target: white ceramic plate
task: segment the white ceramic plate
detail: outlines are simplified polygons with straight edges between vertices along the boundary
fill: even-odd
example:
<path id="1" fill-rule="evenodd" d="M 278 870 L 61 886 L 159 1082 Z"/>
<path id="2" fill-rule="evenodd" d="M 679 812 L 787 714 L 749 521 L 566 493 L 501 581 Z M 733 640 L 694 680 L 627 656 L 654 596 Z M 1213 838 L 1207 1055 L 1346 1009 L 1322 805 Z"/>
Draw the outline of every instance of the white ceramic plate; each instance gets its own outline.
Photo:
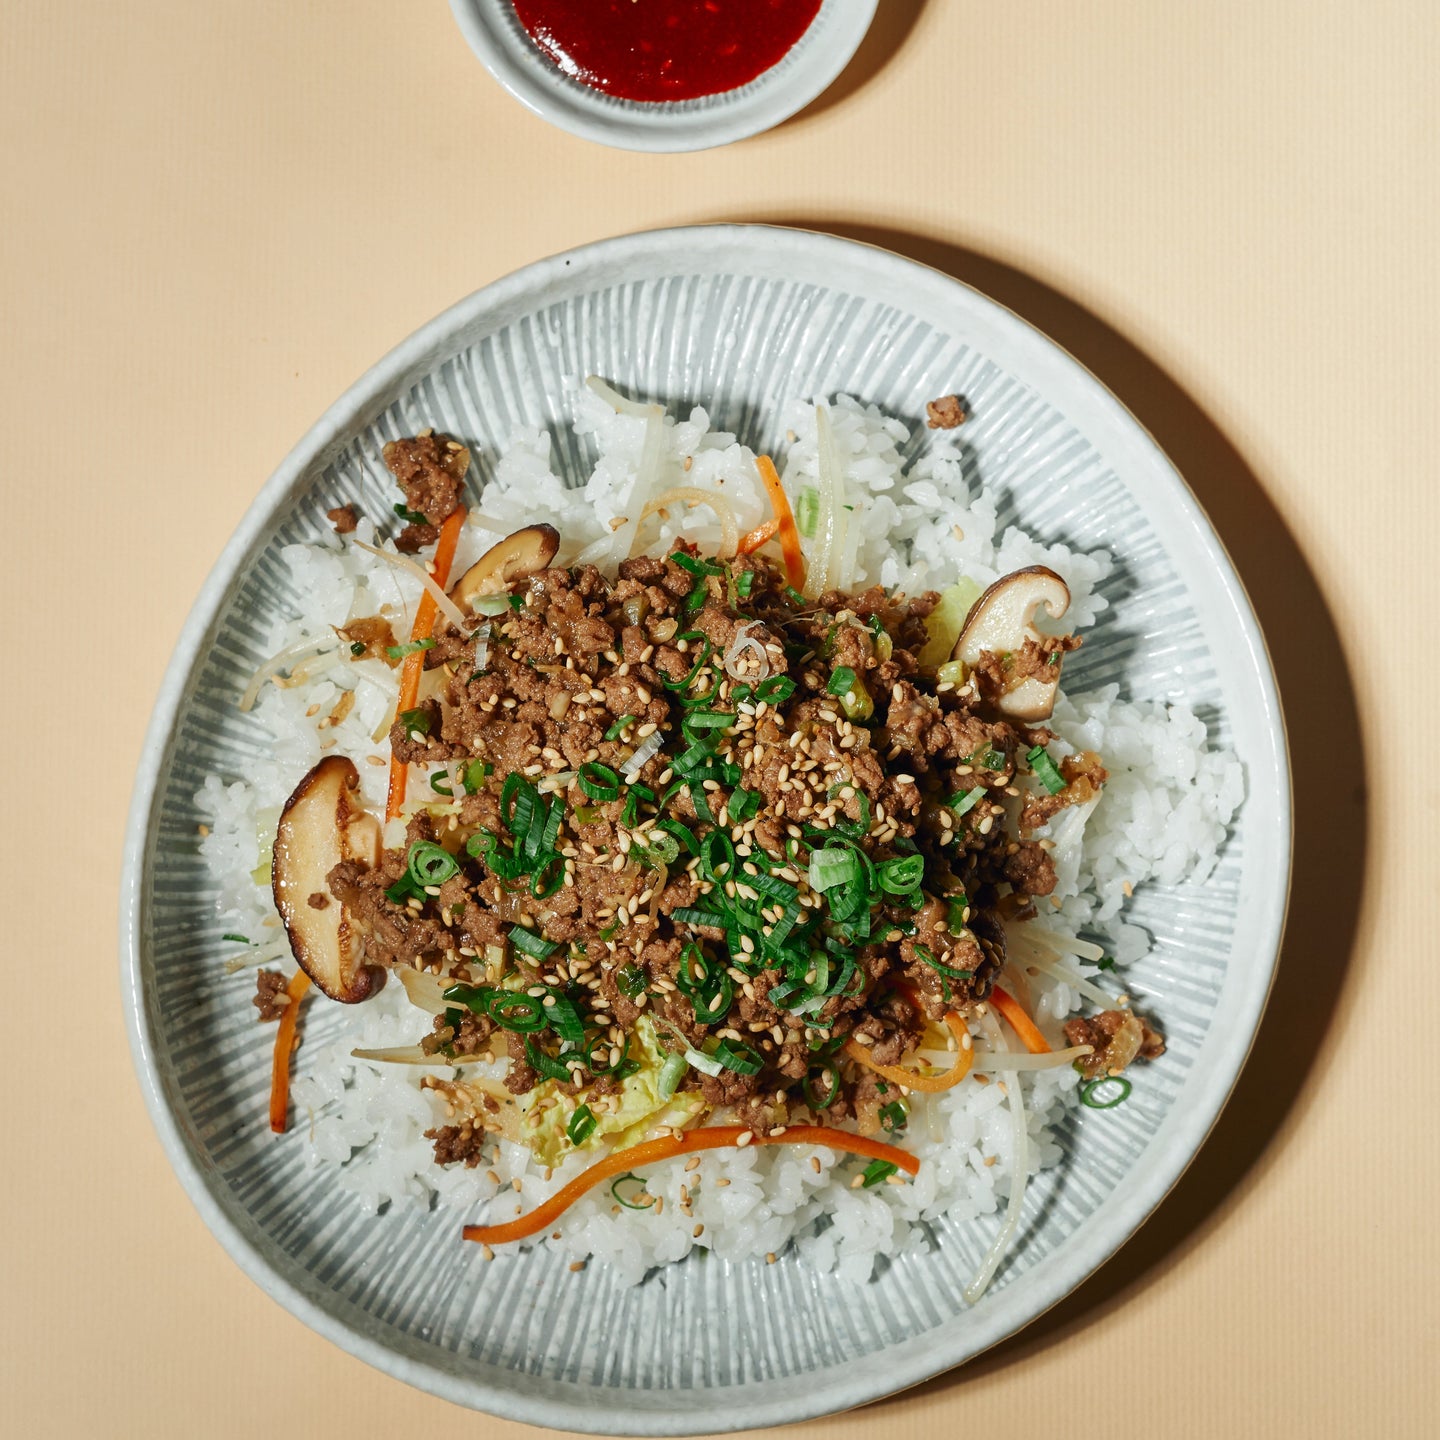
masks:
<path id="1" fill-rule="evenodd" d="M 745 87 L 684 102 L 641 103 L 606 94 L 565 75 L 530 39 L 507 0 L 450 0 L 452 12 L 470 47 L 503 88 L 540 117 L 583 138 L 618 148 L 658 152 L 698 151 L 744 139 L 775 126 L 803 108 L 830 86 L 852 57 L 872 23 L 877 0 L 825 0 L 808 30 L 783 58 Z"/>
<path id="2" fill-rule="evenodd" d="M 1289 781 L 1280 710 L 1261 635 L 1228 559 L 1189 491 L 1141 427 L 1091 375 L 1014 315 L 949 278 L 879 250 L 806 232 L 727 226 L 625 236 L 537 263 L 464 300 L 399 346 L 340 399 L 281 465 L 225 548 L 185 627 L 148 732 L 129 823 L 120 929 L 134 1057 L 155 1122 L 178 1174 L 215 1235 L 259 1285 L 314 1328 L 386 1372 L 461 1403 L 560 1429 L 643 1434 L 692 1433 L 793 1421 L 872 1400 L 955 1366 L 1041 1314 L 1114 1252 L 1165 1194 L 1204 1140 L 1243 1063 L 1268 992 L 1286 902 L 1290 841 Z M 546 1247 L 488 1267 L 448 1214 L 363 1215 L 330 1175 L 305 1171 L 296 1137 L 272 1138 L 265 1123 L 270 1029 L 255 1024 L 242 986 L 222 984 L 213 892 L 197 854 L 195 793 L 208 770 L 241 776 L 266 743 L 256 723 L 233 704 L 259 654 L 260 619 L 286 603 L 280 545 L 328 533 L 322 511 L 348 497 L 381 514 L 392 499 L 377 456 L 382 439 L 432 425 L 465 437 L 483 485 L 498 445 L 521 421 L 552 426 L 562 463 L 580 459 L 566 423 L 565 382 L 593 370 L 639 394 L 710 407 L 713 419 L 759 449 L 775 446 L 782 398 L 844 389 L 912 420 L 930 397 L 959 389 L 974 405 L 966 433 L 984 481 L 1037 535 L 1115 552 L 1110 608 L 1066 671 L 1071 691 L 1117 679 L 1134 696 L 1187 698 L 1245 762 L 1248 794 L 1214 877 L 1203 887 L 1142 887 L 1128 916 L 1154 933 L 1156 952 L 1127 978 L 1163 1022 L 1170 1046 L 1120 1110 L 1076 1112 L 1060 1133 L 1066 1159 L 1031 1186 L 1018 1244 L 981 1303 L 967 1310 L 959 1295 L 990 1235 L 990 1225 L 937 1225 L 932 1248 L 900 1257 L 861 1290 L 811 1272 L 788 1254 L 773 1266 L 690 1260 L 625 1290 L 596 1265 L 577 1275 Z M 323 1038 L 323 1007 L 307 1023 Z"/>

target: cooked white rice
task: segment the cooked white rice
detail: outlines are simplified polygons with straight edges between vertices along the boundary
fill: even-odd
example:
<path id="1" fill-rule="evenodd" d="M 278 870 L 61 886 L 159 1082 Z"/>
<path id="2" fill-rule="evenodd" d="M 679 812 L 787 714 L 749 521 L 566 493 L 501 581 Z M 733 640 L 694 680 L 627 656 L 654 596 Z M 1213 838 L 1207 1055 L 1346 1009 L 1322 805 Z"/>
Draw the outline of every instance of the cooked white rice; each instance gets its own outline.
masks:
<path id="1" fill-rule="evenodd" d="M 647 1171 L 648 1191 L 666 1202 L 642 1211 L 618 1210 L 602 1186 L 563 1216 L 558 1244 L 576 1260 L 593 1256 L 629 1282 L 701 1245 L 730 1260 L 778 1253 L 793 1243 L 804 1262 L 856 1282 L 868 1279 L 878 1258 L 904 1249 L 919 1223 L 943 1214 L 996 1231 L 1015 1175 L 1015 1131 L 1003 1087 L 971 1078 L 940 1096 L 914 1095 L 905 1146 L 923 1160 L 914 1183 L 854 1189 L 854 1161 L 821 1148 L 787 1146 L 705 1153 L 693 1172 L 671 1163 Z M 395 675 L 379 661 L 351 662 L 330 628 L 383 609 L 404 634 L 421 590 L 417 580 L 350 544 L 327 538 L 283 550 L 301 613 L 273 622 L 271 652 L 318 645 L 286 683 L 262 685 L 254 712 L 272 738 L 269 762 L 239 780 L 209 776 L 196 800 L 210 827 L 200 846 L 218 889 L 219 929 L 259 940 L 236 955 L 232 1004 L 248 1006 L 255 964 L 290 960 L 262 873 L 280 807 L 303 773 L 331 749 L 355 759 L 368 805 L 383 809 Z M 1112 686 L 1062 700 L 1052 724 L 1064 748 L 1099 750 L 1111 775 L 1099 801 L 1062 812 L 1053 825 L 1061 904 L 1035 923 L 1093 936 L 1122 965 L 1144 956 L 1147 933 L 1120 918 L 1129 893 L 1147 880 L 1200 882 L 1209 874 L 1244 790 L 1241 766 L 1231 753 L 1209 748 L 1205 726 L 1186 706 L 1123 700 Z M 546 1197 L 595 1158 L 575 1156 L 550 1174 L 521 1146 L 500 1142 L 493 1163 L 477 1169 L 437 1166 L 423 1131 L 444 1122 L 439 1099 L 418 1086 L 422 1068 L 356 1061 L 351 1049 L 411 1044 L 430 1027 L 396 984 L 345 1013 L 338 1038 L 299 1051 L 291 1096 L 302 1122 L 274 1143 L 300 1145 L 370 1212 L 441 1203 L 459 1220 L 497 1224 Z M 963 573 L 984 584 L 1021 565 L 1047 564 L 1066 579 L 1073 599 L 1065 623 L 1084 630 L 1107 605 L 1097 587 L 1112 570 L 1109 554 L 1041 545 L 1013 526 L 999 536 L 994 501 L 970 491 L 951 437 L 940 434 L 904 474 L 900 454 L 911 436 L 906 424 L 841 394 L 829 406 L 855 517 L 854 587 L 941 588 Z M 616 520 L 631 513 L 648 420 L 577 386 L 575 429 L 592 439 L 600 457 L 583 488 L 568 488 L 553 470 L 548 433 L 530 428 L 514 435 L 463 536 L 456 574 L 502 534 L 544 518 L 565 537 L 560 562 L 606 549 Z M 661 465 L 646 499 L 679 484 L 726 497 L 742 533 L 766 518 L 750 452 L 698 410 L 664 427 Z M 1023 1076 L 1029 1172 L 1060 1157 L 1049 1126 L 1076 1094 L 1078 1075 L 1067 1066 Z M 792 496 L 815 473 L 815 407 L 797 401 L 784 414 L 794 438 L 783 463 Z M 684 534 L 704 547 L 719 544 L 721 523 L 704 508 L 674 506 L 650 551 Z M 1072 986 L 1041 974 L 1031 995 L 1041 1022 L 1058 1021 L 1085 1002 Z M 352 710 L 336 725 L 327 721 L 344 688 L 356 691 Z M 373 526 L 364 519 L 356 538 L 374 541 Z"/>

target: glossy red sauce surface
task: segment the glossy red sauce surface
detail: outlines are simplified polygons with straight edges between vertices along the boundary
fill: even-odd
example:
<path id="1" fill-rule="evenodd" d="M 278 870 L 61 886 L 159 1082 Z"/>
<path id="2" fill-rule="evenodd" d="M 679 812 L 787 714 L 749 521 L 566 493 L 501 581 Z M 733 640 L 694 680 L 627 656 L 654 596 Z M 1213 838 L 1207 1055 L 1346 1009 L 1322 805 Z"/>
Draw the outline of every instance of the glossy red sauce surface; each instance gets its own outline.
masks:
<path id="1" fill-rule="evenodd" d="M 645 102 L 681 101 L 742 87 L 779 61 L 805 32 L 819 11 L 821 0 L 513 0 L 518 17 L 538 47 L 566 73 L 592 87 L 621 98 Z"/>

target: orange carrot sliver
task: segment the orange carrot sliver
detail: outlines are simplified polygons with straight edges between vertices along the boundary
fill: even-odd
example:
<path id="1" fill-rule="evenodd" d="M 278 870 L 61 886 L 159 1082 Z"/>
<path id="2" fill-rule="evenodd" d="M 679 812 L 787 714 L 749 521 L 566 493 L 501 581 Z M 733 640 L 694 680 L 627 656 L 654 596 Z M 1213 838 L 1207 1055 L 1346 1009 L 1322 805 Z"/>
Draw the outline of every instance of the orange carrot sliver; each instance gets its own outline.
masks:
<path id="1" fill-rule="evenodd" d="M 750 1134 L 755 1145 L 790 1144 L 813 1144 L 888 1162 L 914 1176 L 921 1165 L 917 1157 L 883 1142 L 825 1126 L 800 1125 L 787 1127 L 780 1135 L 767 1135 L 748 1131 L 742 1126 L 703 1127 L 665 1138 L 630 1146 L 601 1159 L 528 1214 L 507 1223 L 492 1226 L 468 1225 L 462 1230 L 464 1239 L 492 1245 L 525 1239 L 544 1230 L 594 1186 L 611 1177 L 622 1175 L 628 1171 L 699 1151 L 737 1147 L 741 1135 Z"/>
<path id="2" fill-rule="evenodd" d="M 447 582 L 467 513 L 466 507 L 461 503 L 443 522 L 435 553 L 432 575 L 437 585 L 443 589 Z M 396 714 L 415 708 L 424 665 L 424 651 L 416 651 L 406 656 L 402 666 Z M 386 810 L 387 821 L 396 817 L 403 806 L 408 783 L 408 766 L 392 756 Z M 411 641 L 429 639 L 438 609 L 432 594 L 427 590 L 422 593 L 411 630 Z"/>
<path id="3" fill-rule="evenodd" d="M 291 1059 L 296 1035 L 301 1000 L 312 983 L 306 971 L 298 970 L 288 983 L 286 989 L 289 1001 L 278 1021 L 272 1064 L 272 1077 L 269 1110 L 270 1129 L 275 1133 L 284 1134 L 287 1127 L 288 1095 Z"/>
<path id="4" fill-rule="evenodd" d="M 944 1018 L 956 1041 L 957 1047 L 956 1061 L 951 1070 L 937 1076 L 923 1076 L 897 1065 L 884 1065 L 877 1063 L 865 1048 L 852 1038 L 846 1041 L 843 1050 L 848 1057 L 893 1083 L 926 1093 L 939 1093 L 956 1085 L 968 1074 L 973 1058 L 973 1051 L 966 1043 L 968 1032 L 957 1013 L 949 1010 Z"/>
<path id="5" fill-rule="evenodd" d="M 1004 990 L 997 986 L 992 988 L 991 999 L 995 1007 L 1010 1025 L 1031 1054 L 1050 1053 L 1051 1047 L 1032 1019 L 1018 1002 Z"/>
<path id="6" fill-rule="evenodd" d="M 771 518 L 742 537 L 737 546 L 737 555 L 749 555 L 775 536 L 780 524 L 778 518 Z"/>
<path id="7" fill-rule="evenodd" d="M 774 510 L 788 583 L 798 591 L 804 584 L 806 569 L 800 542 L 800 536 L 788 500 L 773 462 L 769 456 L 756 456 L 756 465 Z"/>

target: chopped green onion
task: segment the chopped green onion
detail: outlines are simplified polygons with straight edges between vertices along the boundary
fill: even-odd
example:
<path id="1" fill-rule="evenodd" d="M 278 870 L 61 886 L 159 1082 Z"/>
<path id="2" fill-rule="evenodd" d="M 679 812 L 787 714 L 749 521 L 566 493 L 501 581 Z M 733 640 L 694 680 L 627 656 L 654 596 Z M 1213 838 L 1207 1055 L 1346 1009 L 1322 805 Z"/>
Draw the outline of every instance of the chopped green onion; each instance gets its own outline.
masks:
<path id="1" fill-rule="evenodd" d="M 597 762 L 586 762 L 578 769 L 577 778 L 582 790 L 592 799 L 602 802 L 613 801 L 619 797 L 620 777 L 613 769 Z"/>
<path id="2" fill-rule="evenodd" d="M 720 563 L 692 557 L 680 550 L 671 554 L 668 558 L 694 576 L 721 575 L 725 574 L 725 567 Z"/>
<path id="3" fill-rule="evenodd" d="M 398 645 L 385 647 L 387 655 L 392 659 L 401 660 L 412 654 L 433 648 L 436 642 L 433 637 L 411 641 Z"/>
<path id="4" fill-rule="evenodd" d="M 584 1026 L 577 1008 L 572 1000 L 562 993 L 554 992 L 540 999 L 548 1027 L 568 1045 L 579 1046 L 584 1042 Z"/>
<path id="5" fill-rule="evenodd" d="M 647 861 L 653 865 L 661 865 L 668 866 L 678 858 L 680 845 L 672 834 L 662 831 L 653 831 L 648 836 L 644 848 Z"/>
<path id="6" fill-rule="evenodd" d="M 728 817 L 732 823 L 742 823 L 750 818 L 760 807 L 761 797 L 758 791 L 741 787 L 737 787 L 733 792 L 727 804 Z"/>
<path id="7" fill-rule="evenodd" d="M 1066 788 L 1068 784 L 1043 746 L 1037 745 L 1027 752 L 1026 759 L 1032 770 L 1050 794 L 1058 794 Z"/>
<path id="8" fill-rule="evenodd" d="M 545 959 L 559 947 L 556 943 L 547 941 L 521 926 L 513 925 L 509 932 L 509 937 L 516 949 L 527 955 L 537 959 Z"/>
<path id="9" fill-rule="evenodd" d="M 707 601 L 709 593 L 706 581 L 702 578 L 697 581 L 685 599 L 685 608 L 688 613 L 701 609 Z"/>
<path id="10" fill-rule="evenodd" d="M 613 1064 L 609 1060 L 610 1042 L 605 1034 L 596 1034 L 586 1045 L 583 1052 L 585 1066 L 596 1076 L 629 1074 L 639 1067 L 633 1062 L 628 1060 L 630 1038 L 627 1033 L 623 1038 L 618 1059 Z M 606 1057 L 603 1061 L 595 1057 L 597 1050 Z"/>
<path id="11" fill-rule="evenodd" d="M 845 696 L 853 690 L 857 679 L 855 670 L 847 666 L 837 666 L 833 671 L 828 682 L 827 688 L 829 693 L 836 696 Z"/>
<path id="12" fill-rule="evenodd" d="M 895 1163 L 881 1159 L 871 1161 L 865 1168 L 863 1172 L 863 1188 L 871 1188 L 882 1183 L 898 1172 L 898 1167 Z"/>
<path id="13" fill-rule="evenodd" d="M 570 1069 L 536 1043 L 533 1036 L 527 1036 L 525 1047 L 526 1057 L 533 1068 L 544 1078 L 558 1081 L 564 1083 L 572 1079 Z"/>
<path id="14" fill-rule="evenodd" d="M 763 1064 L 762 1058 L 748 1046 L 741 1042 L 733 1043 L 727 1040 L 722 1040 L 712 1053 L 712 1059 L 721 1066 L 739 1074 L 748 1076 L 758 1074 Z"/>
<path id="15" fill-rule="evenodd" d="M 662 673 L 662 681 L 667 689 L 683 691 L 694 681 L 710 659 L 712 647 L 708 639 L 700 631 L 692 631 L 676 637 L 688 641 L 698 640 L 702 642 L 700 655 L 693 667 L 683 679 L 675 682 Z"/>
<path id="16" fill-rule="evenodd" d="M 493 766 L 478 759 L 467 763 L 462 773 L 462 784 L 466 794 L 475 794 L 482 788 L 483 782 L 493 771 Z"/>
<path id="17" fill-rule="evenodd" d="M 1133 1087 L 1129 1079 L 1119 1076 L 1105 1076 L 1091 1080 L 1080 1088 L 1080 1101 L 1090 1108 L 1103 1110 L 1113 1108 L 1124 1102 L 1132 1092 Z M 1095 1098 L 1097 1092 L 1103 1087 L 1116 1087 L 1112 1098 Z"/>
<path id="18" fill-rule="evenodd" d="M 610 1187 L 610 1192 L 614 1200 L 625 1208 L 633 1210 L 642 1210 L 650 1208 L 654 1201 L 646 1195 L 644 1203 L 637 1203 L 626 1199 L 619 1191 L 620 1185 L 625 1182 L 634 1182 L 642 1187 L 640 1194 L 644 1194 L 643 1187 L 646 1182 L 645 1177 L 641 1177 L 632 1173 L 627 1172 L 614 1180 Z"/>
<path id="19" fill-rule="evenodd" d="M 709 711 L 694 712 L 690 711 L 682 723 L 682 728 L 686 726 L 696 730 L 723 730 L 734 724 L 736 717 L 733 712 Z"/>
<path id="20" fill-rule="evenodd" d="M 973 979 L 973 971 L 950 966 L 938 960 L 930 950 L 924 944 L 914 944 L 913 949 L 915 956 L 928 966 L 943 976 L 959 979 Z"/>
<path id="21" fill-rule="evenodd" d="M 395 514 L 400 518 L 410 524 L 425 525 L 430 523 L 427 516 L 423 513 L 409 508 L 402 503 L 396 502 L 392 507 Z"/>
<path id="22" fill-rule="evenodd" d="M 1101 971 L 1114 971 L 1116 964 L 1114 958 L 1107 956 L 1103 956 L 1094 962 L 1096 968 Z"/>
<path id="23" fill-rule="evenodd" d="M 689 1065 L 702 1073 L 712 1077 L 718 1076 L 725 1067 L 716 1059 L 700 1050 L 688 1047 L 684 1052 L 684 1057 Z"/>
<path id="24" fill-rule="evenodd" d="M 494 594 L 474 597 L 470 603 L 471 609 L 477 614 L 488 617 L 493 617 L 503 614 L 511 607 L 512 597 L 507 594 Z"/>
<path id="25" fill-rule="evenodd" d="M 486 1011 L 495 1024 L 515 1033 L 528 1034 L 545 1028 L 546 1020 L 540 999 L 517 992 L 492 991 Z"/>
<path id="26" fill-rule="evenodd" d="M 788 676 L 778 674 L 763 681 L 756 687 L 754 694 L 757 700 L 769 703 L 783 703 L 791 697 L 795 690 L 795 681 Z"/>
<path id="27" fill-rule="evenodd" d="M 947 927 L 952 934 L 959 934 L 965 929 L 966 917 L 969 907 L 968 897 L 963 894 L 949 899 Z"/>
<path id="28" fill-rule="evenodd" d="M 616 720 L 605 733 L 604 738 L 608 741 L 614 741 L 619 737 L 626 727 L 635 721 L 637 717 L 632 714 L 626 714 Z"/>
<path id="29" fill-rule="evenodd" d="M 235 933 L 224 933 L 221 938 L 226 941 L 248 945 L 252 943 L 248 937 Z"/>
<path id="30" fill-rule="evenodd" d="M 699 845 L 692 832 L 680 821 L 672 818 L 658 820 L 656 828 L 669 832 L 683 848 L 693 855 L 699 855 Z"/>
<path id="31" fill-rule="evenodd" d="M 881 1107 L 878 1113 L 883 1129 L 893 1134 L 904 1130 L 908 1122 L 907 1110 L 901 1101 L 892 1101 Z"/>
<path id="32" fill-rule="evenodd" d="M 447 770 L 438 770 L 429 775 L 429 783 L 432 791 L 448 798 L 453 798 L 453 792 L 449 784 Z"/>
<path id="33" fill-rule="evenodd" d="M 673 1097 L 686 1070 L 687 1064 L 684 1054 L 672 1053 L 667 1055 L 657 1078 L 657 1092 L 660 1099 L 667 1101 Z"/>
<path id="34" fill-rule="evenodd" d="M 431 717 L 428 711 L 422 708 L 417 708 L 400 712 L 398 716 L 403 732 L 412 738 L 416 735 L 430 735 Z"/>
<path id="35" fill-rule="evenodd" d="M 803 1087 L 806 1099 L 812 1109 L 818 1112 L 829 1108 L 834 1102 L 840 1092 L 840 1078 L 837 1068 L 833 1065 L 812 1066 Z M 827 1077 L 829 1081 L 828 1086 L 822 1094 L 817 1094 L 814 1083 Z"/>
<path id="36" fill-rule="evenodd" d="M 647 989 L 647 976 L 645 970 L 637 964 L 631 963 L 621 968 L 617 973 L 616 978 L 617 989 L 628 998 L 634 999 Z"/>
<path id="37" fill-rule="evenodd" d="M 797 590 L 792 587 L 787 585 L 784 589 L 783 593 L 794 605 L 803 608 L 806 602 L 803 595 Z"/>
<path id="38" fill-rule="evenodd" d="M 739 575 L 736 580 L 736 591 L 739 598 L 748 599 L 751 594 L 755 577 L 753 570 L 746 570 Z"/>
<path id="39" fill-rule="evenodd" d="M 359 657 L 365 654 L 367 647 L 365 643 L 357 641 L 350 644 L 350 652 L 353 657 Z"/>
<path id="40" fill-rule="evenodd" d="M 813 537 L 818 519 L 820 503 L 818 490 L 813 486 L 806 486 L 800 492 L 796 499 L 794 510 L 794 518 L 801 534 L 808 538 Z"/>
<path id="41" fill-rule="evenodd" d="M 418 841 L 410 846 L 407 859 L 407 872 L 416 884 L 422 887 L 440 885 L 459 872 L 459 864 L 449 852 L 433 842 Z"/>
<path id="42" fill-rule="evenodd" d="M 982 786 L 975 786 L 968 790 L 951 796 L 947 803 L 957 816 L 962 816 L 975 806 L 984 796 L 986 789 Z"/>
<path id="43" fill-rule="evenodd" d="M 876 873 L 881 889 L 892 894 L 902 895 L 913 891 L 922 882 L 924 871 L 924 858 L 918 854 L 886 861 L 877 866 Z"/>
<path id="44" fill-rule="evenodd" d="M 596 1117 L 587 1104 L 581 1104 L 570 1118 L 566 1128 L 567 1136 L 571 1143 L 577 1147 L 583 1144 L 594 1131 L 598 1122 Z"/>
<path id="45" fill-rule="evenodd" d="M 811 888 L 822 893 L 840 886 L 852 886 L 860 882 L 863 874 L 862 861 L 857 852 L 847 847 L 825 847 L 811 852 L 808 878 Z"/>

